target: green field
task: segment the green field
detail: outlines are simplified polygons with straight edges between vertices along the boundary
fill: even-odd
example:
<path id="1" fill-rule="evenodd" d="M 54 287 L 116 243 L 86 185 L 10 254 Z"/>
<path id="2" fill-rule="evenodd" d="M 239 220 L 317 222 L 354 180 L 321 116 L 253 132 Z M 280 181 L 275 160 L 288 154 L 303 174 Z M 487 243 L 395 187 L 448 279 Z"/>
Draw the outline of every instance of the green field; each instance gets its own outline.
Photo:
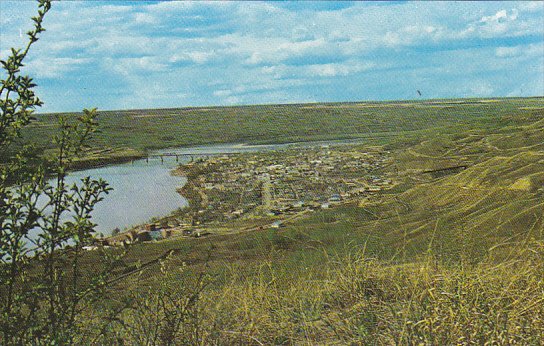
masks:
<path id="1" fill-rule="evenodd" d="M 91 340 L 110 345 L 121 339 L 130 344 L 222 344 L 263 345 L 317 344 L 321 345 L 372 344 L 444 345 L 455 344 L 540 345 L 544 337 L 544 97 L 519 99 L 467 100 L 231 107 L 225 108 L 103 112 L 100 118 L 102 132 L 94 143 L 94 152 L 107 149 L 143 154 L 148 149 L 225 142 L 245 142 L 256 143 L 347 138 L 365 138 L 356 148 L 364 152 L 367 145 L 380 145 L 390 152 L 392 162 L 375 174 L 388 174 L 403 182 L 392 189 L 326 210 L 320 210 L 286 223 L 285 228 L 239 232 L 257 222 L 251 219 L 223 222 L 220 232 L 205 238 L 174 238 L 152 243 L 135 243 L 110 274 L 120 278 L 102 301 L 91 303 L 79 323 L 88 334 L 81 335 L 82 344 Z M 53 115 L 41 116 L 26 135 L 47 148 L 44 138 L 52 132 Z M 102 257 L 98 251 L 90 251 L 80 257 L 89 278 L 100 269 Z M 104 329 L 84 327 L 105 322 L 109 312 L 126 305 L 130 307 Z M 467 167 L 437 175 L 424 172 L 460 165 Z M 103 159 L 111 158 L 110 152 L 103 151 Z"/>
<path id="2" fill-rule="evenodd" d="M 104 307 L 117 306 L 129 296 L 136 305 L 122 316 L 122 321 L 102 341 L 108 343 L 115 334 L 134 343 L 143 343 L 150 335 L 159 339 L 169 329 L 168 316 L 183 316 L 183 321 L 174 332 L 174 339 L 189 344 L 400 344 L 542 344 L 544 330 L 544 98 L 525 99 L 474 100 L 452 103 L 393 103 L 312 105 L 310 110 L 301 106 L 222 108 L 231 112 L 229 118 L 217 109 L 209 119 L 194 110 L 175 111 L 177 115 L 164 116 L 169 126 L 152 116 L 138 123 L 128 121 L 132 113 L 103 114 L 104 131 L 97 143 L 106 146 L 126 146 L 142 150 L 161 147 L 159 139 L 150 135 L 164 126 L 162 135 L 173 137 L 167 145 L 190 145 L 215 142 L 271 141 L 274 133 L 286 141 L 361 136 L 390 150 L 394 161 L 379 173 L 394 173 L 404 184 L 369 198 L 313 213 L 293 221 L 280 230 L 236 232 L 245 227 L 244 221 L 225 222 L 221 227 L 230 231 L 200 239 L 173 239 L 133 246 L 113 274 L 123 274 L 149 261 L 142 273 L 119 280 Z M 145 144 L 142 137 L 121 136 L 110 144 L 114 127 L 126 121 L 139 133 L 149 130 L 149 143 Z M 424 171 L 464 164 L 468 168 L 434 177 Z M 100 265 L 97 253 L 89 252 L 81 258 L 90 272 Z M 205 127 L 223 118 L 225 136 L 218 136 L 219 127 Z M 167 261 L 151 262 L 173 250 Z M 189 132 L 191 121 L 199 131 Z M 96 306 L 91 310 L 99 314 L 101 308 Z M 256 120 L 277 119 L 276 123 Z M 365 143 L 356 147 L 365 150 Z M 293 120 L 300 118 L 303 126 Z"/>
<path id="3" fill-rule="evenodd" d="M 454 133 L 463 133 L 472 129 L 489 130 L 503 129 L 520 124 L 533 114 L 541 114 L 544 102 L 543 98 L 489 99 L 465 99 L 414 101 L 335 103 L 193 108 L 118 111 L 104 111 L 99 114 L 100 133 L 96 136 L 91 149 L 79 164 L 89 166 L 141 157 L 148 151 L 153 149 L 221 143 L 275 143 L 305 141 L 360 138 L 370 143 L 388 143 L 393 138 L 420 138 L 437 132 Z M 56 130 L 56 114 L 42 114 L 26 129 L 23 141 L 33 143 L 41 150 L 52 150 L 51 136 Z"/>

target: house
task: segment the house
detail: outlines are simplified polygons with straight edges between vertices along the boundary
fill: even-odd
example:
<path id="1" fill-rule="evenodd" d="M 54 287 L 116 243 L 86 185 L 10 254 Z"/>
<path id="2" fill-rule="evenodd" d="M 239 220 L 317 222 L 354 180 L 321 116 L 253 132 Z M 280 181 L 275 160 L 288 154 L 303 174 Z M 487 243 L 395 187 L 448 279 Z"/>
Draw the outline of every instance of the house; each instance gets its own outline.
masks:
<path id="1" fill-rule="evenodd" d="M 149 236 L 151 237 L 151 240 L 159 240 L 163 239 L 162 233 L 161 230 L 154 230 L 149 232 Z"/>
<path id="2" fill-rule="evenodd" d="M 365 194 L 363 193 L 367 190 L 363 187 L 357 187 L 355 188 L 354 188 L 349 191 L 351 195 L 356 195 Z"/>
<path id="3" fill-rule="evenodd" d="M 194 232 L 193 237 L 198 238 L 212 234 L 209 232 L 203 231 L 197 230 L 199 231 Z"/>
<path id="4" fill-rule="evenodd" d="M 156 229 L 156 224 L 146 224 L 145 229 L 147 231 L 155 231 Z"/>
<path id="5" fill-rule="evenodd" d="M 340 194 L 334 194 L 328 199 L 330 203 L 331 202 L 338 202 L 342 200 L 342 198 Z"/>
<path id="6" fill-rule="evenodd" d="M 239 216 L 243 215 L 244 211 L 243 209 L 238 209 L 240 210 L 236 210 L 232 212 L 232 215 L 235 217 L 241 217 Z"/>
<path id="7" fill-rule="evenodd" d="M 308 205 L 311 211 L 312 210 L 316 210 L 320 208 L 321 206 L 321 204 L 316 202 L 312 202 L 308 204 Z"/>
<path id="8" fill-rule="evenodd" d="M 164 228 L 160 230 L 161 234 L 161 237 L 164 239 L 168 238 L 172 236 L 172 230 L 170 229 L 166 229 Z"/>
<path id="9" fill-rule="evenodd" d="M 152 239 L 151 235 L 149 230 L 143 230 L 137 234 L 137 238 L 136 239 L 141 242 L 146 241 L 151 241 Z"/>
<path id="10" fill-rule="evenodd" d="M 283 227 L 283 222 L 281 220 L 277 220 L 272 223 L 270 227 L 273 228 L 278 228 Z"/>
<path id="11" fill-rule="evenodd" d="M 298 201 L 294 203 L 293 206 L 295 208 L 302 208 L 304 206 L 304 202 L 302 201 Z"/>
<path id="12" fill-rule="evenodd" d="M 124 244 L 128 244 L 132 243 L 135 239 L 135 233 L 136 232 L 132 231 L 130 232 L 126 232 L 115 235 L 104 239 L 103 245 L 112 246 L 119 246 Z"/>
<path id="13" fill-rule="evenodd" d="M 212 183 L 204 183 L 204 189 L 208 190 L 212 190 L 214 188 L 214 184 Z"/>

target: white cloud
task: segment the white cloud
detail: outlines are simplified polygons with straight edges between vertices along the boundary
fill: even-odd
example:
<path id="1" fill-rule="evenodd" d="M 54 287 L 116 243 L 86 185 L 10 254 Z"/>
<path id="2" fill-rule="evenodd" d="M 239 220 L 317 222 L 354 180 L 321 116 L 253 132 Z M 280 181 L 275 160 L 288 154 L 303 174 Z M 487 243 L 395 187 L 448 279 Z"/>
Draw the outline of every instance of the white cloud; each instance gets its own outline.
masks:
<path id="1" fill-rule="evenodd" d="M 507 15 L 507 11 L 503 9 L 499 11 L 495 14 L 490 16 L 483 16 L 480 21 L 480 22 L 484 23 L 497 22 L 503 22 L 508 20 L 509 16 Z M 514 21 L 517 17 L 517 13 L 511 17 Z"/>
<path id="2" fill-rule="evenodd" d="M 495 53 L 496 57 L 511 57 L 520 55 L 522 53 L 522 49 L 518 46 L 514 46 L 516 47 L 500 47 L 496 48 Z"/>
<path id="3" fill-rule="evenodd" d="M 489 96 L 493 94 L 494 90 L 490 83 L 482 81 L 477 81 L 472 84 L 469 89 L 469 94 L 466 96 L 477 96 L 482 97 Z"/>
<path id="4" fill-rule="evenodd" d="M 141 13 L 137 13 L 134 15 L 134 19 L 136 23 L 145 24 L 155 24 L 158 22 L 158 18 L 148 13 L 143 13 L 139 12 Z"/>
<path id="5" fill-rule="evenodd" d="M 202 51 L 190 51 L 186 52 L 178 53 L 173 53 L 168 59 L 168 63 L 191 62 L 197 64 L 203 64 L 209 61 L 215 56 L 214 52 Z"/>
<path id="6" fill-rule="evenodd" d="M 518 13 L 517 9 L 513 9 L 509 12 L 503 9 L 497 12 L 493 15 L 487 16 L 483 16 L 480 20 L 480 25 L 479 29 L 482 34 L 487 37 L 492 37 L 512 31 L 515 29 L 514 23 L 518 18 Z"/>
<path id="7" fill-rule="evenodd" d="M 518 5 L 520 10 L 522 11 L 529 12 L 534 13 L 532 12 L 544 11 L 544 2 L 540 1 L 523 1 L 525 2 L 520 2 Z"/>
<path id="8" fill-rule="evenodd" d="M 52 79 L 59 78 L 68 73 L 72 73 L 84 64 L 88 64 L 93 60 L 89 58 L 73 58 L 51 57 L 46 57 L 39 59 L 33 59 L 28 61 L 23 69 L 24 73 L 34 76 L 37 78 Z"/>
<path id="9" fill-rule="evenodd" d="M 175 2 L 133 3 L 57 2 L 46 19 L 46 31 L 31 53 L 29 70 L 40 78 L 69 78 L 76 70 L 82 77 L 97 75 L 115 85 L 116 91 L 128 94 L 118 99 L 130 105 L 129 98 L 136 97 L 166 103 L 170 100 L 195 98 L 193 102 L 213 103 L 268 102 L 266 97 L 284 101 L 289 95 L 296 100 L 319 98 L 325 87 L 339 83 L 338 95 L 345 91 L 341 84 L 382 74 L 380 69 L 393 68 L 399 76 L 410 76 L 419 82 L 432 79 L 474 74 L 481 78 L 474 90 L 458 88 L 467 94 L 497 92 L 501 89 L 488 81 L 483 75 L 511 70 L 523 70 L 530 62 L 542 56 L 543 46 L 534 42 L 535 38 L 544 35 L 543 4 L 539 2 L 505 3 L 479 3 L 413 2 L 398 4 L 353 3 L 350 7 L 339 10 L 289 10 L 276 3 L 256 2 Z M 19 27 L 28 22 L 28 15 L 7 17 L 0 13 L 0 23 L 10 22 L 0 33 L 0 52 L 5 52 L 5 46 L 17 41 Z M 154 84 L 152 93 L 141 93 L 138 89 Z M 524 42 L 523 37 L 531 37 L 532 41 Z M 451 84 L 443 81 L 444 88 Z"/>
<path id="10" fill-rule="evenodd" d="M 283 65 L 267 67 L 263 67 L 262 70 L 264 73 L 272 75 L 276 79 L 303 77 L 331 77 L 348 76 L 348 75 L 372 69 L 376 64 L 371 62 L 365 63 L 352 60 L 340 63 L 315 64 L 300 66 L 293 66 Z"/>
<path id="11" fill-rule="evenodd" d="M 162 1 L 164 2 L 153 3 L 155 4 L 150 4 L 144 9 L 153 14 L 158 14 L 162 15 L 174 12 L 186 11 L 199 5 L 195 2 L 187 1 Z"/>
<path id="12" fill-rule="evenodd" d="M 318 76 L 332 77 L 341 76 L 346 76 L 352 74 L 370 70 L 378 65 L 375 63 L 348 62 L 342 63 L 335 63 L 319 65 L 310 65 L 310 71 L 316 71 Z"/>
<path id="13" fill-rule="evenodd" d="M 250 36 L 229 35 L 229 37 L 225 37 L 231 45 L 228 50 L 232 53 L 238 55 L 247 57 L 244 62 L 251 65 L 272 64 L 276 64 L 291 58 L 299 57 L 316 54 L 325 54 L 333 49 L 330 43 L 323 38 L 319 38 L 314 40 L 298 41 L 292 41 L 287 37 L 280 37 L 264 40 L 258 37 Z"/>
<path id="14" fill-rule="evenodd" d="M 495 55 L 500 58 L 525 57 L 530 59 L 533 58 L 544 57 L 544 42 L 539 44 L 535 44 L 512 46 L 503 46 L 495 48 Z"/>

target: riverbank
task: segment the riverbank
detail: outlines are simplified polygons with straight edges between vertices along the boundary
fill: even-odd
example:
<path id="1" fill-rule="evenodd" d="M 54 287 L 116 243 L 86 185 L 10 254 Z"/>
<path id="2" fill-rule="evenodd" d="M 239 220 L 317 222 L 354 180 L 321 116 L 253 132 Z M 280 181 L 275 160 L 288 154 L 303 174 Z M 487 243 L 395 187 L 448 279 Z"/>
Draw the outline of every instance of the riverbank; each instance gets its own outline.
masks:
<path id="1" fill-rule="evenodd" d="M 283 150 L 324 146 L 332 146 L 355 145 L 365 142 L 367 145 L 381 143 L 380 141 L 387 137 L 389 143 L 394 142 L 394 138 L 395 134 L 391 133 L 385 135 L 375 134 L 371 142 L 362 137 L 339 137 L 301 140 L 294 142 L 283 140 L 275 140 L 259 141 L 243 143 L 222 143 L 202 145 L 195 144 L 191 146 L 173 147 L 169 147 L 148 151 L 138 151 L 129 148 L 90 150 L 74 161 L 71 166 L 71 170 L 74 171 L 97 168 L 115 164 L 121 164 L 144 159 L 154 159 L 167 160 L 173 158 L 178 162 L 179 157 L 203 157 L 220 155 L 237 154 L 247 152 L 253 152 Z"/>
<path id="2" fill-rule="evenodd" d="M 146 237 L 125 247 L 89 247 L 79 253 L 83 280 L 93 280 L 102 272 L 109 285 L 101 299 L 88 302 L 78 322 L 84 331 L 75 343 L 88 344 L 142 343 L 142 336 L 158 339 L 167 334 L 175 344 L 191 340 L 203 344 L 485 344 L 539 344 L 544 335 L 544 311 L 542 301 L 544 289 L 544 142 L 544 115 L 541 108 L 517 107 L 514 102 L 503 105 L 508 113 L 494 114 L 476 101 L 468 115 L 461 110 L 451 124 L 414 131 L 392 131 L 386 143 L 308 148 L 211 156 L 185 163 L 176 172 L 189 178 L 189 183 L 180 190 L 190 199 L 189 207 L 172 213 L 170 207 L 181 203 L 174 187 L 183 182 L 170 175 L 169 169 L 160 160 L 104 167 L 111 181 L 127 188 L 125 196 L 103 207 L 102 215 L 115 215 L 140 225 L 150 219 L 133 222 L 144 211 L 167 204 L 167 211 L 153 210 L 154 215 L 169 215 L 154 219 Z M 111 318 L 126 301 L 126 308 L 114 323 Z M 395 117 L 385 124 L 393 129 L 397 125 Z M 96 328 L 99 321 L 107 321 L 107 328 Z M 165 198 L 170 192 L 175 198 L 171 204 Z M 138 210 L 136 215 L 127 215 L 130 208 Z M 404 112 L 408 120 L 416 113 Z M 171 321 L 180 321 L 173 330 Z"/>
<path id="3" fill-rule="evenodd" d="M 91 143 L 92 151 L 104 151 L 100 159 L 84 156 L 78 165 L 87 168 L 110 162 L 125 162 L 134 157 L 143 157 L 154 150 L 187 147 L 210 144 L 241 143 L 262 144 L 344 139 L 363 139 L 365 143 L 383 145 L 398 137 L 417 139 L 439 128 L 448 128 L 459 132 L 472 128 L 494 128 L 496 119 L 505 118 L 504 126 L 508 125 L 510 116 L 515 115 L 525 116 L 537 112 L 544 102 L 543 97 L 513 98 L 372 102 L 324 103 L 289 105 L 264 105 L 248 106 L 108 111 L 99 112 L 98 122 L 100 131 Z M 24 142 L 34 144 L 38 151 L 52 150 L 54 146 L 51 139 L 56 130 L 56 114 L 40 114 L 23 132 Z"/>
<path id="4" fill-rule="evenodd" d="M 341 190 L 345 183 L 335 178 L 335 171 L 348 182 L 368 175 L 383 179 L 382 190 L 329 202 L 330 207 L 271 216 L 259 214 L 257 207 L 225 221 L 206 220 L 205 203 L 195 204 L 194 211 L 204 210 L 201 224 L 193 227 L 214 233 L 207 238 L 179 237 L 127 246 L 127 255 L 117 272 L 142 273 L 118 282 L 110 297 L 115 302 L 130 291 L 140 294 L 134 313 L 125 319 L 131 322 L 149 313 L 147 301 L 163 296 L 164 288 L 172 289 L 181 300 L 195 297 L 194 314 L 189 315 L 179 332 L 179 340 L 185 340 L 198 325 L 198 337 L 210 343 L 294 344 L 307 343 L 343 344 L 482 343 L 493 340 L 500 344 L 538 344 L 544 332 L 542 301 L 544 262 L 542 186 L 544 155 L 542 114 L 521 126 L 505 131 L 479 131 L 436 135 L 397 150 L 359 146 L 217 156 L 182 166 L 178 172 L 191 178 L 197 195 L 209 205 L 230 200 L 234 209 L 251 201 L 242 196 L 242 186 L 261 190 L 261 207 L 265 189 L 257 177 L 269 173 L 271 194 L 277 193 L 278 203 L 293 193 L 288 182 L 301 197 L 314 194 L 312 175 L 296 178 L 310 161 L 323 161 L 310 169 L 323 176 L 329 186 Z M 93 271 L 100 259 L 98 250 L 83 254 Z M 174 310 L 169 307 L 159 311 L 159 319 L 166 320 Z M 467 158 L 473 161 L 458 169 Z M 132 341 L 129 329 L 123 336 Z M 225 214 L 217 214 L 218 220 L 231 214 Z M 184 218 L 176 213 L 170 218 Z M 358 163 L 353 172 L 347 169 Z M 238 198 L 231 199 L 233 190 Z"/>
<path id="5" fill-rule="evenodd" d="M 146 154 L 147 153 L 128 148 L 117 148 L 119 149 L 114 149 L 92 150 L 83 154 L 83 155 L 72 162 L 70 169 L 72 171 L 79 171 L 89 169 L 104 167 L 110 165 L 127 163 L 132 161 L 146 158 Z"/>
<path id="6" fill-rule="evenodd" d="M 276 152 L 241 154 L 233 156 L 219 156 L 183 165 L 178 170 L 178 174 L 186 174 L 191 183 L 186 186 L 196 190 L 193 208 L 193 218 L 199 222 L 210 220 L 217 222 L 240 218 L 266 215 L 273 216 L 313 209 L 325 208 L 332 203 L 338 203 L 356 196 L 360 196 L 390 188 L 395 185 L 389 174 L 385 177 L 378 171 L 389 163 L 386 151 L 379 147 L 363 147 L 354 145 L 336 146 L 337 147 L 305 148 Z"/>
<path id="7" fill-rule="evenodd" d="M 384 168 L 391 164 L 390 153 L 381 147 L 371 147 L 352 144 L 346 145 L 311 147 L 273 151 L 231 154 L 201 158 L 182 164 L 172 172 L 174 175 L 186 177 L 188 181 L 177 191 L 189 201 L 188 206 L 167 216 L 157 218 L 152 222 L 163 230 L 170 232 L 168 237 L 181 235 L 210 234 L 238 232 L 268 228 L 279 228 L 303 215 L 319 210 L 359 201 L 382 191 L 392 189 L 400 183 L 391 172 L 385 172 Z M 140 225 L 109 239 L 111 243 L 131 242 L 137 238 L 135 234 L 144 232 L 145 226 Z M 162 234 L 161 239 L 168 238 Z"/>

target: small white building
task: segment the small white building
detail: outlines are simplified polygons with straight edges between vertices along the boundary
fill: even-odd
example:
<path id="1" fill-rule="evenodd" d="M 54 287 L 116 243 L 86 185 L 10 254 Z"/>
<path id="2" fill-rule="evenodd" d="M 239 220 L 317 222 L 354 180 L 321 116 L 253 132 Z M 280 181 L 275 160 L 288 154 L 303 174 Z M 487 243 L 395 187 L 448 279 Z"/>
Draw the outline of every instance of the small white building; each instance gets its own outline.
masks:
<path id="1" fill-rule="evenodd" d="M 271 228 L 278 228 L 283 227 L 283 222 L 280 220 L 276 220 L 278 221 L 274 221 L 271 225 Z"/>

